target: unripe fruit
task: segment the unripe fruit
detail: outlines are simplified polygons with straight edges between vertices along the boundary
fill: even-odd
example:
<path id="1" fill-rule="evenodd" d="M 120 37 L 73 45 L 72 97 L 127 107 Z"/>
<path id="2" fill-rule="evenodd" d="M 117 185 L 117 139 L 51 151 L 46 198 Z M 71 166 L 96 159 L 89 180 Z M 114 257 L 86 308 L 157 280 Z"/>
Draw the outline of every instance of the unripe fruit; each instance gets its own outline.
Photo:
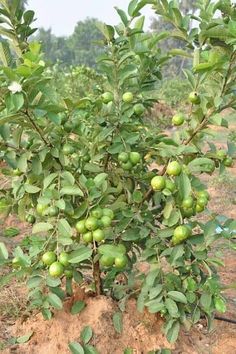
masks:
<path id="1" fill-rule="evenodd" d="M 176 126 L 179 126 L 183 124 L 185 120 L 185 116 L 181 113 L 178 113 L 174 115 L 172 119 L 172 124 Z"/>
<path id="2" fill-rule="evenodd" d="M 102 215 L 101 222 L 103 227 L 105 227 L 105 228 L 110 226 L 112 222 L 111 218 L 108 216 L 104 215 L 103 217 Z"/>
<path id="3" fill-rule="evenodd" d="M 192 104 L 196 104 L 196 105 L 200 104 L 200 98 L 198 94 L 196 93 L 198 92 L 191 92 L 189 95 L 188 100 L 189 98 L 189 100 Z"/>
<path id="4" fill-rule="evenodd" d="M 59 256 L 59 261 L 63 266 L 67 267 L 69 264 L 69 256 L 66 252 L 62 252 Z"/>
<path id="5" fill-rule="evenodd" d="M 228 167 L 232 167 L 233 163 L 233 159 L 230 157 L 228 157 L 223 161 L 224 165 L 224 166 Z"/>
<path id="6" fill-rule="evenodd" d="M 114 95 L 110 92 L 104 92 L 102 95 L 102 99 L 105 104 L 106 104 L 114 100 Z"/>
<path id="7" fill-rule="evenodd" d="M 49 266 L 50 265 L 56 261 L 56 255 L 53 251 L 49 251 L 45 253 L 44 253 L 42 257 L 42 260 L 44 264 Z"/>
<path id="8" fill-rule="evenodd" d="M 151 181 L 151 185 L 154 191 L 160 191 L 164 189 L 166 185 L 165 177 L 161 176 L 157 176 L 153 177 Z"/>
<path id="9" fill-rule="evenodd" d="M 112 257 L 107 255 L 102 255 L 102 257 L 100 259 L 100 263 L 101 265 L 106 267 L 110 267 L 114 264 L 114 260 L 116 260 Z"/>
<path id="10" fill-rule="evenodd" d="M 73 122 L 66 122 L 64 125 L 64 130 L 69 133 L 73 130 L 74 126 L 72 123 Z"/>
<path id="11" fill-rule="evenodd" d="M 63 265 L 59 262 L 55 262 L 51 264 L 49 268 L 49 272 L 50 276 L 55 277 L 61 277 L 63 275 L 64 269 Z"/>
<path id="12" fill-rule="evenodd" d="M 195 209 L 197 213 L 200 213 L 204 211 L 205 208 L 206 207 L 198 204 L 197 203 Z"/>
<path id="13" fill-rule="evenodd" d="M 14 169 L 12 172 L 13 176 L 21 176 L 23 173 L 17 168 L 18 169 Z"/>
<path id="14" fill-rule="evenodd" d="M 122 98 L 123 102 L 127 103 L 131 103 L 133 101 L 133 97 L 134 98 L 132 93 L 131 92 L 127 92 L 123 94 Z"/>
<path id="15" fill-rule="evenodd" d="M 124 163 L 128 162 L 129 158 L 129 154 L 126 152 L 121 152 L 120 154 L 119 152 L 118 159 L 119 161 Z"/>
<path id="16" fill-rule="evenodd" d="M 199 191 L 196 192 L 197 198 L 205 198 L 209 200 L 210 196 L 208 192 L 209 191 L 203 190 Z"/>
<path id="17" fill-rule="evenodd" d="M 170 181 L 172 180 L 166 179 L 166 183 L 165 188 L 169 190 L 170 192 L 174 192 L 176 188 L 174 182 Z"/>
<path id="18" fill-rule="evenodd" d="M 75 151 L 73 146 L 69 144 L 64 144 L 62 150 L 65 155 L 70 155 L 74 153 L 74 151 Z"/>
<path id="19" fill-rule="evenodd" d="M 102 242 L 100 241 L 104 240 L 105 236 L 104 232 L 102 232 L 104 231 L 100 229 L 96 229 L 92 234 L 93 234 L 93 240 L 98 242 Z"/>
<path id="20" fill-rule="evenodd" d="M 182 205 L 182 207 L 187 209 L 192 207 L 194 202 L 193 198 L 191 196 L 183 200 Z"/>
<path id="21" fill-rule="evenodd" d="M 182 170 L 182 168 L 180 164 L 176 161 L 173 161 L 168 164 L 167 169 L 166 171 L 168 175 L 172 176 L 176 176 L 180 175 L 180 174 Z"/>
<path id="22" fill-rule="evenodd" d="M 28 223 L 33 224 L 35 223 L 36 219 L 34 215 L 27 215 L 26 220 Z"/>
<path id="23" fill-rule="evenodd" d="M 92 232 L 88 231 L 90 232 L 85 232 L 87 233 L 83 234 L 83 239 L 85 243 L 91 243 L 93 241 L 93 237 Z"/>
<path id="24" fill-rule="evenodd" d="M 180 243 L 186 239 L 191 236 L 191 230 L 188 226 L 184 225 L 181 225 L 175 228 L 172 240 L 172 242 L 175 246 L 176 245 Z"/>
<path id="25" fill-rule="evenodd" d="M 137 152 L 130 152 L 129 157 L 129 159 L 133 165 L 135 165 L 139 163 L 141 159 L 141 155 Z"/>
<path id="26" fill-rule="evenodd" d="M 115 257 L 115 267 L 118 269 L 122 269 L 127 265 L 128 261 L 127 257 L 124 255 L 120 255 L 122 256 Z"/>
<path id="27" fill-rule="evenodd" d="M 47 211 L 47 214 L 52 217 L 57 216 L 59 213 L 59 209 L 55 206 L 50 207 Z"/>
<path id="28" fill-rule="evenodd" d="M 87 230 L 92 231 L 97 229 L 98 225 L 98 220 L 97 218 L 90 216 L 92 217 L 88 217 L 88 218 L 85 222 L 85 226 Z"/>
<path id="29" fill-rule="evenodd" d="M 209 200 L 205 197 L 201 197 L 197 199 L 197 204 L 204 207 L 207 205 L 208 201 Z"/>
<path id="30" fill-rule="evenodd" d="M 100 219 L 103 215 L 103 213 L 102 208 L 99 207 L 94 209 L 91 211 L 91 216 L 96 217 L 94 218 Z"/>
<path id="31" fill-rule="evenodd" d="M 87 153 L 83 155 L 82 160 L 85 162 L 89 162 L 91 158 L 89 154 Z"/>
<path id="32" fill-rule="evenodd" d="M 87 229 L 85 225 L 85 220 L 81 220 L 77 222 L 75 226 L 76 230 L 80 233 L 83 234 L 87 232 Z"/>
<path id="33" fill-rule="evenodd" d="M 222 159 L 226 158 L 227 154 L 227 152 L 225 150 L 221 149 L 220 151 L 219 149 L 216 153 L 216 155 L 218 159 Z"/>
<path id="34" fill-rule="evenodd" d="M 129 161 L 125 163 L 120 164 L 122 165 L 120 166 L 124 169 L 123 170 L 127 171 L 132 169 L 133 167 L 133 163 L 132 165 L 131 161 Z"/>
<path id="35" fill-rule="evenodd" d="M 182 212 L 184 217 L 193 217 L 191 216 L 195 215 L 194 209 L 192 208 L 183 208 Z"/>
<path id="36" fill-rule="evenodd" d="M 122 254 L 126 254 L 127 251 L 125 245 L 121 243 L 122 244 L 119 244 L 118 243 L 117 248 Z"/>
<path id="37" fill-rule="evenodd" d="M 37 203 L 36 209 L 37 213 L 42 216 L 47 208 L 47 206 L 39 203 L 38 205 Z"/>
<path id="38" fill-rule="evenodd" d="M 145 106 L 144 108 L 143 104 L 139 103 L 137 104 L 135 104 L 134 107 L 134 113 L 138 115 L 142 115 L 145 111 Z"/>
<path id="39" fill-rule="evenodd" d="M 64 271 L 64 275 L 68 278 L 71 279 L 73 276 L 73 270 L 67 269 Z"/>
<path id="40" fill-rule="evenodd" d="M 111 219 L 115 218 L 114 217 L 114 213 L 111 209 L 107 208 L 104 208 L 103 211 L 103 216 L 107 216 Z"/>

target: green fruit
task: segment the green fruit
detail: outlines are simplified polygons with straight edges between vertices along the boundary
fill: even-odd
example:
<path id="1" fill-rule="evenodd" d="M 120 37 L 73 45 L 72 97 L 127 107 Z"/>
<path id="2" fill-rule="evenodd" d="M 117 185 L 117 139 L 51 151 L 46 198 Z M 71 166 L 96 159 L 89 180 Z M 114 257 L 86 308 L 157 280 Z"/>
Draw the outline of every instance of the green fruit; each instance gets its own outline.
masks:
<path id="1" fill-rule="evenodd" d="M 44 253 L 42 257 L 42 260 L 44 264 L 49 266 L 56 261 L 56 257 L 57 258 L 55 253 L 53 251 L 49 251 L 45 253 Z"/>
<path id="2" fill-rule="evenodd" d="M 122 98 L 123 102 L 127 103 L 131 103 L 132 102 L 134 98 L 132 93 L 131 92 L 127 92 L 123 94 Z"/>
<path id="3" fill-rule="evenodd" d="M 199 95 L 198 96 L 197 92 L 191 92 L 189 95 L 188 100 L 189 98 L 189 100 L 192 104 L 196 104 L 196 105 L 200 104 L 200 100 L 201 102 Z"/>
<path id="4" fill-rule="evenodd" d="M 86 220 L 81 220 L 76 223 L 75 227 L 78 233 L 79 233 L 83 234 L 87 232 L 87 229 L 85 225 Z"/>
<path id="5" fill-rule="evenodd" d="M 182 205 L 182 207 L 187 209 L 192 207 L 194 203 L 194 201 L 192 197 L 191 196 L 183 200 Z"/>
<path id="6" fill-rule="evenodd" d="M 134 113 L 137 115 L 142 115 L 145 111 L 145 106 L 144 108 L 143 104 L 139 103 L 137 104 L 135 104 L 134 107 Z"/>
<path id="7" fill-rule="evenodd" d="M 137 152 L 130 152 L 129 157 L 129 159 L 133 165 L 137 165 L 140 161 L 141 159 L 141 155 Z"/>
<path id="8" fill-rule="evenodd" d="M 107 208 L 104 208 L 103 211 L 103 216 L 107 216 L 111 219 L 114 219 L 114 213 L 111 209 Z"/>
<path id="9" fill-rule="evenodd" d="M 88 217 L 88 218 L 85 222 L 85 226 L 87 230 L 92 231 L 96 230 L 98 227 L 98 219 L 94 217 L 90 216 L 92 217 Z"/>
<path id="10" fill-rule="evenodd" d="M 132 169 L 133 167 L 133 163 L 132 165 L 131 161 L 129 161 L 125 163 L 121 163 L 121 168 L 122 166 L 123 170 L 127 171 Z"/>
<path id="11" fill-rule="evenodd" d="M 66 278 L 70 279 L 73 278 L 73 270 L 69 269 L 66 269 L 64 272 L 64 276 L 65 274 Z"/>
<path id="12" fill-rule="evenodd" d="M 114 95 L 110 92 L 104 92 L 102 95 L 103 104 L 104 103 L 106 104 L 114 100 Z"/>
<path id="13" fill-rule="evenodd" d="M 65 214 L 69 216 L 73 216 L 75 212 L 72 206 L 69 202 L 66 202 L 65 211 L 64 209 Z"/>
<path id="14" fill-rule="evenodd" d="M 178 113 L 174 115 L 172 119 L 172 124 L 176 126 L 179 126 L 183 124 L 185 120 L 185 116 L 181 113 Z"/>
<path id="15" fill-rule="evenodd" d="M 35 223 L 36 219 L 34 215 L 29 215 L 31 214 L 27 215 L 26 220 L 28 223 L 33 224 Z"/>
<path id="16" fill-rule="evenodd" d="M 55 206 L 51 206 L 53 207 L 48 208 L 47 213 L 49 216 L 53 217 L 58 216 L 59 212 L 59 209 Z"/>
<path id="17" fill-rule="evenodd" d="M 197 199 L 197 204 L 204 207 L 207 205 L 208 201 L 208 199 L 204 197 L 201 197 Z"/>
<path id="18" fill-rule="evenodd" d="M 198 204 L 197 203 L 195 209 L 197 213 L 200 213 L 204 211 L 205 208 L 206 207 Z"/>
<path id="19" fill-rule="evenodd" d="M 36 210 L 38 214 L 42 216 L 46 210 L 47 208 L 47 206 L 42 204 L 38 203 L 36 207 Z"/>
<path id="20" fill-rule="evenodd" d="M 126 152 L 121 152 L 120 154 L 119 152 L 118 159 L 119 161 L 124 163 L 128 162 L 129 158 L 129 154 Z"/>
<path id="21" fill-rule="evenodd" d="M 74 128 L 74 126 L 72 122 L 66 122 L 64 125 L 64 130 L 68 133 L 70 133 Z"/>
<path id="22" fill-rule="evenodd" d="M 166 179 L 166 183 L 165 188 L 169 190 L 170 192 L 174 192 L 176 188 L 175 183 L 168 179 Z"/>
<path id="23" fill-rule="evenodd" d="M 85 243 L 91 243 L 93 241 L 93 237 L 92 232 L 88 231 L 90 232 L 85 232 L 87 233 L 83 234 L 83 239 Z"/>
<path id="24" fill-rule="evenodd" d="M 217 158 L 222 160 L 223 159 L 227 157 L 227 152 L 225 150 L 221 149 L 222 150 L 218 150 L 216 153 Z"/>
<path id="25" fill-rule="evenodd" d="M 175 228 L 172 240 L 172 242 L 175 246 L 176 245 L 180 243 L 186 239 L 191 236 L 192 231 L 191 231 L 190 227 L 189 227 L 185 225 L 182 225 Z"/>
<path id="26" fill-rule="evenodd" d="M 115 257 L 115 267 L 118 269 L 122 269 L 127 265 L 128 261 L 127 256 L 123 255 Z"/>
<path id="27" fill-rule="evenodd" d="M 224 165 L 224 166 L 228 167 L 232 167 L 233 163 L 233 159 L 230 157 L 228 157 L 223 161 Z"/>
<path id="28" fill-rule="evenodd" d="M 197 198 L 205 198 L 209 200 L 210 196 L 208 192 L 205 190 L 200 190 L 202 191 L 197 191 L 196 194 Z"/>
<path id="29" fill-rule="evenodd" d="M 127 251 L 125 245 L 121 243 L 122 244 L 119 244 L 118 243 L 117 248 L 122 254 L 126 254 Z"/>
<path id="30" fill-rule="evenodd" d="M 183 210 L 183 216 L 186 217 L 192 217 L 195 213 L 193 208 L 183 208 L 182 212 Z"/>
<path id="31" fill-rule="evenodd" d="M 103 212 L 102 208 L 99 207 L 94 209 L 91 211 L 91 216 L 95 217 L 95 218 L 99 219 L 103 216 Z"/>
<path id="32" fill-rule="evenodd" d="M 153 177 L 151 181 L 151 185 L 154 191 L 160 191 L 164 189 L 166 185 L 165 177 L 161 176 L 157 176 Z"/>
<path id="33" fill-rule="evenodd" d="M 101 222 L 103 227 L 105 227 L 105 228 L 110 226 L 112 222 L 112 219 L 108 216 L 104 215 L 103 217 L 102 215 Z"/>
<path id="34" fill-rule="evenodd" d="M 66 252 L 62 252 L 59 256 L 59 261 L 63 266 L 67 267 L 69 264 L 69 256 Z"/>
<path id="35" fill-rule="evenodd" d="M 180 174 L 182 170 L 182 168 L 180 164 L 176 161 L 173 161 L 168 164 L 167 169 L 166 171 L 168 175 L 172 176 L 176 176 L 180 175 Z"/>
<path id="36" fill-rule="evenodd" d="M 49 272 L 50 276 L 55 277 L 57 278 L 62 276 L 64 271 L 64 269 L 63 265 L 59 262 L 55 262 L 51 264 L 49 268 Z"/>
<path id="37" fill-rule="evenodd" d="M 105 237 L 105 235 L 103 231 L 104 230 L 99 229 L 95 229 L 97 230 L 93 231 L 92 236 L 93 234 L 93 240 L 99 242 L 103 241 Z"/>
<path id="38" fill-rule="evenodd" d="M 105 267 L 109 267 L 113 266 L 115 258 L 114 260 L 114 257 L 113 257 L 106 255 L 102 255 L 102 257 L 100 259 L 100 264 Z"/>
<path id="39" fill-rule="evenodd" d="M 23 173 L 17 168 L 18 169 L 14 169 L 12 172 L 13 176 L 21 176 Z"/>
<path id="40" fill-rule="evenodd" d="M 73 146 L 69 144 L 64 144 L 62 150 L 65 155 L 70 155 L 74 153 L 75 151 Z"/>

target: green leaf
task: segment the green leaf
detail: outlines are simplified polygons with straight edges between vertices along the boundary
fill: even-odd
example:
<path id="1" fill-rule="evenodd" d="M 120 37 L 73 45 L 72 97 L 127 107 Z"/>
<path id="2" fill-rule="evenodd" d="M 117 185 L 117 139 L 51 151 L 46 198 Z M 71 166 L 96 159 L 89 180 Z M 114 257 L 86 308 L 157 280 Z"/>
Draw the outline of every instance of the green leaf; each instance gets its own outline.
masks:
<path id="1" fill-rule="evenodd" d="M 108 174 L 107 176 L 107 173 L 102 173 L 98 174 L 94 179 L 94 182 L 97 188 L 100 188 L 104 182 L 107 178 Z"/>
<path id="2" fill-rule="evenodd" d="M 181 173 L 181 175 L 177 177 L 176 176 L 177 188 L 181 197 L 181 199 L 185 199 L 190 196 L 192 188 L 191 187 L 191 183 L 189 178 L 186 173 Z"/>
<path id="3" fill-rule="evenodd" d="M 203 293 L 200 298 L 200 303 L 204 309 L 204 310 L 208 311 L 210 308 L 212 300 L 212 295 L 208 293 Z"/>
<path id="4" fill-rule="evenodd" d="M 50 320 L 52 317 L 52 312 L 47 308 L 43 308 L 42 311 L 43 318 L 46 320 Z"/>
<path id="5" fill-rule="evenodd" d="M 37 223 L 33 226 L 32 233 L 33 234 L 44 232 L 46 232 L 54 228 L 54 226 L 52 224 L 43 222 L 39 222 L 41 223 Z"/>
<path id="6" fill-rule="evenodd" d="M 34 194 L 39 192 L 41 189 L 38 187 L 33 185 L 25 184 L 25 191 L 30 194 Z"/>
<path id="7" fill-rule="evenodd" d="M 226 304 L 224 300 L 225 299 L 220 298 L 222 297 L 215 296 L 214 298 L 214 302 L 216 310 L 221 313 L 227 312 L 226 311 Z"/>
<path id="8" fill-rule="evenodd" d="M 185 304 L 187 304 L 187 300 L 184 294 L 180 292 L 176 291 L 169 291 L 167 294 L 169 298 L 170 298 L 178 302 Z"/>
<path id="9" fill-rule="evenodd" d="M 95 347 L 90 345 L 84 345 L 84 353 L 87 354 L 99 354 L 99 353 Z"/>
<path id="10" fill-rule="evenodd" d="M 117 333 L 121 334 L 123 330 L 123 324 L 122 313 L 120 312 L 116 312 L 113 316 L 113 323 L 114 327 L 117 332 Z"/>
<path id="11" fill-rule="evenodd" d="M 83 192 L 82 191 L 79 187 L 73 186 L 65 186 L 67 187 L 63 187 L 60 191 L 60 193 L 62 196 L 65 195 L 80 196 L 84 196 Z"/>
<path id="12" fill-rule="evenodd" d="M 86 328 L 85 326 L 81 332 L 80 337 L 84 344 L 87 344 L 91 339 L 93 335 L 93 332 L 91 327 L 90 326 L 86 326 Z"/>
<path id="13" fill-rule="evenodd" d="M 180 325 L 178 321 L 175 321 L 171 327 L 168 331 L 166 336 L 168 341 L 171 343 L 173 343 L 177 340 L 180 328 Z"/>
<path id="14" fill-rule="evenodd" d="M 69 348 L 72 354 L 85 354 L 83 347 L 78 343 L 76 342 L 70 342 L 69 344 Z"/>
<path id="15" fill-rule="evenodd" d="M 163 303 L 161 302 L 160 302 L 153 300 L 151 303 L 146 305 L 148 307 L 148 311 L 153 314 L 153 313 L 157 313 L 164 309 L 165 307 Z"/>
<path id="16" fill-rule="evenodd" d="M 195 173 L 208 172 L 212 172 L 213 169 L 214 171 L 215 165 L 214 161 L 208 158 L 196 158 L 188 164 L 188 169 L 189 167 L 190 172 Z"/>
<path id="17" fill-rule="evenodd" d="M 118 246 L 106 244 L 104 245 L 99 246 L 98 250 L 99 254 L 106 255 L 112 257 L 118 257 L 122 254 L 124 254 L 123 250 L 122 250 L 116 247 Z"/>
<path id="18" fill-rule="evenodd" d="M 126 14 L 123 10 L 116 7 L 115 8 L 121 19 L 121 20 L 126 27 L 128 24 L 128 19 Z"/>
<path id="19" fill-rule="evenodd" d="M 79 249 L 76 250 L 71 252 L 69 262 L 73 264 L 74 263 L 79 263 L 90 258 L 92 254 L 92 250 L 89 248 L 83 245 L 81 245 Z"/>
<path id="20" fill-rule="evenodd" d="M 62 301 L 61 300 L 57 295 L 53 293 L 49 293 L 49 294 L 46 299 L 47 299 L 47 300 L 54 308 L 58 309 L 62 309 L 63 307 Z"/>
<path id="21" fill-rule="evenodd" d="M 30 289 L 35 288 L 39 286 L 43 280 L 43 278 L 39 276 L 34 276 L 30 278 L 29 279 L 27 282 L 27 287 Z"/>
<path id="22" fill-rule="evenodd" d="M 179 317 L 179 312 L 178 308 L 176 304 L 172 299 L 168 298 L 167 298 L 165 302 L 165 305 L 171 317 L 175 317 L 173 318 Z"/>
<path id="23" fill-rule="evenodd" d="M 68 171 L 66 171 L 61 174 L 63 175 L 61 175 L 64 180 L 68 182 L 69 185 L 73 186 L 75 183 L 75 179 L 73 175 Z"/>
<path id="24" fill-rule="evenodd" d="M 28 342 L 30 338 L 31 338 L 34 333 L 33 331 L 25 335 L 17 338 L 16 341 L 18 344 L 22 344 Z"/>
<path id="25" fill-rule="evenodd" d="M 74 315 L 79 313 L 84 309 L 86 305 L 84 301 L 76 301 L 73 305 L 71 309 L 71 314 Z"/>
<path id="26" fill-rule="evenodd" d="M 43 188 L 46 189 L 53 181 L 58 175 L 57 173 L 53 173 L 49 175 L 44 179 L 43 186 Z"/>
<path id="27" fill-rule="evenodd" d="M 133 354 L 134 352 L 132 348 L 127 348 L 125 349 L 123 354 Z"/>
<path id="28" fill-rule="evenodd" d="M 140 0 L 131 0 L 128 7 L 128 14 L 132 17 L 137 5 L 139 1 Z"/>
<path id="29" fill-rule="evenodd" d="M 4 243 L 2 242 L 0 242 L 0 259 L 4 259 L 7 260 L 8 258 L 8 251 Z"/>
<path id="30" fill-rule="evenodd" d="M 72 233 L 72 229 L 71 227 L 66 219 L 60 219 L 58 222 L 58 232 L 60 237 L 71 237 L 73 232 Z"/>

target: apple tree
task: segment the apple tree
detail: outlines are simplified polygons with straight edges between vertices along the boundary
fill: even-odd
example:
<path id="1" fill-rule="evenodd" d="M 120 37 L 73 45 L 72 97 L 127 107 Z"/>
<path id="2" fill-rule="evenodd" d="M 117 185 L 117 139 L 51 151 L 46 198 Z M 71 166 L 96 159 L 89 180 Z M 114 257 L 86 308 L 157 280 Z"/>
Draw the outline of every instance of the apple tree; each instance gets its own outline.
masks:
<path id="1" fill-rule="evenodd" d="M 130 296 L 137 296 L 137 305 L 140 312 L 146 308 L 152 313 L 160 313 L 165 320 L 164 332 L 171 343 L 177 339 L 181 323 L 189 327 L 205 315 L 210 323 L 216 311 L 224 312 L 226 305 L 216 267 L 223 264 L 222 259 L 214 254 L 214 244 L 220 240 L 235 248 L 232 238 L 236 221 L 216 216 L 208 210 L 209 192 L 200 177 L 202 173 L 211 174 L 217 169 L 220 173 L 233 164 L 235 149 L 231 142 L 225 150 L 216 148 L 212 141 L 211 125 L 227 127 L 227 121 L 221 113 L 227 108 L 236 109 L 235 81 L 236 71 L 236 8 L 228 1 L 198 1 L 199 10 L 194 15 L 181 13 L 177 1 L 131 0 L 127 12 L 117 8 L 121 22 L 118 26 L 99 25 L 104 37 L 105 52 L 98 59 L 99 72 L 105 76 L 100 91 L 86 97 L 76 99 L 62 96 L 48 73 L 38 42 L 28 42 L 28 38 L 35 30 L 31 28 L 34 17 L 33 11 L 23 12 L 17 0 L 10 4 L 6 1 L 1 2 L 1 23 L 0 32 L 4 37 L 0 44 L 1 67 L 0 76 L 1 87 L 0 118 L 1 173 L 9 179 L 9 184 L 0 190 L 0 210 L 3 215 L 17 214 L 19 219 L 32 225 L 32 231 L 9 256 L 4 243 L 0 244 L 1 265 L 13 266 L 14 272 L 4 277 L 7 282 L 12 275 L 27 278 L 30 299 L 35 307 L 41 308 L 45 318 L 52 318 L 52 308 L 62 308 L 62 300 L 73 291 L 73 282 L 86 284 L 95 295 L 105 294 L 118 300 L 122 309 Z M 173 136 L 149 126 L 147 117 L 152 106 L 158 99 L 157 85 L 162 79 L 162 68 L 175 55 L 187 56 L 192 59 L 192 68 L 184 71 L 189 83 L 189 89 L 186 93 L 189 103 L 185 113 L 177 110 L 172 122 L 176 129 Z M 171 22 L 175 29 L 170 33 L 144 33 L 143 28 L 145 19 L 139 11 L 148 4 L 152 4 L 154 11 L 165 20 Z M 159 43 L 172 36 L 181 39 L 185 45 L 182 50 L 173 48 L 167 53 L 162 54 Z M 148 265 L 148 270 L 144 274 L 140 269 L 140 261 Z M 204 210 L 208 218 L 199 216 Z M 117 281 L 122 276 L 122 283 Z"/>

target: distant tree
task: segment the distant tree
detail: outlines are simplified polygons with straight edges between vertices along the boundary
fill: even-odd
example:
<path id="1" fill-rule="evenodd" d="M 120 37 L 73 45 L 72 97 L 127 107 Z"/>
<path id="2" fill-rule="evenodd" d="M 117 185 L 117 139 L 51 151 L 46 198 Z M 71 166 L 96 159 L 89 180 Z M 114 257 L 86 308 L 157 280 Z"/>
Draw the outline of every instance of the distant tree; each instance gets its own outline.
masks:
<path id="1" fill-rule="evenodd" d="M 100 22 L 94 18 L 88 18 L 83 21 L 79 21 L 76 26 L 73 34 L 68 39 L 69 43 L 69 47 L 70 47 L 74 54 L 74 60 L 73 64 L 80 65 L 84 64 L 91 67 L 94 67 L 96 62 L 95 59 L 102 51 L 101 47 L 97 43 L 102 40 L 103 36 L 97 27 L 97 24 Z"/>

